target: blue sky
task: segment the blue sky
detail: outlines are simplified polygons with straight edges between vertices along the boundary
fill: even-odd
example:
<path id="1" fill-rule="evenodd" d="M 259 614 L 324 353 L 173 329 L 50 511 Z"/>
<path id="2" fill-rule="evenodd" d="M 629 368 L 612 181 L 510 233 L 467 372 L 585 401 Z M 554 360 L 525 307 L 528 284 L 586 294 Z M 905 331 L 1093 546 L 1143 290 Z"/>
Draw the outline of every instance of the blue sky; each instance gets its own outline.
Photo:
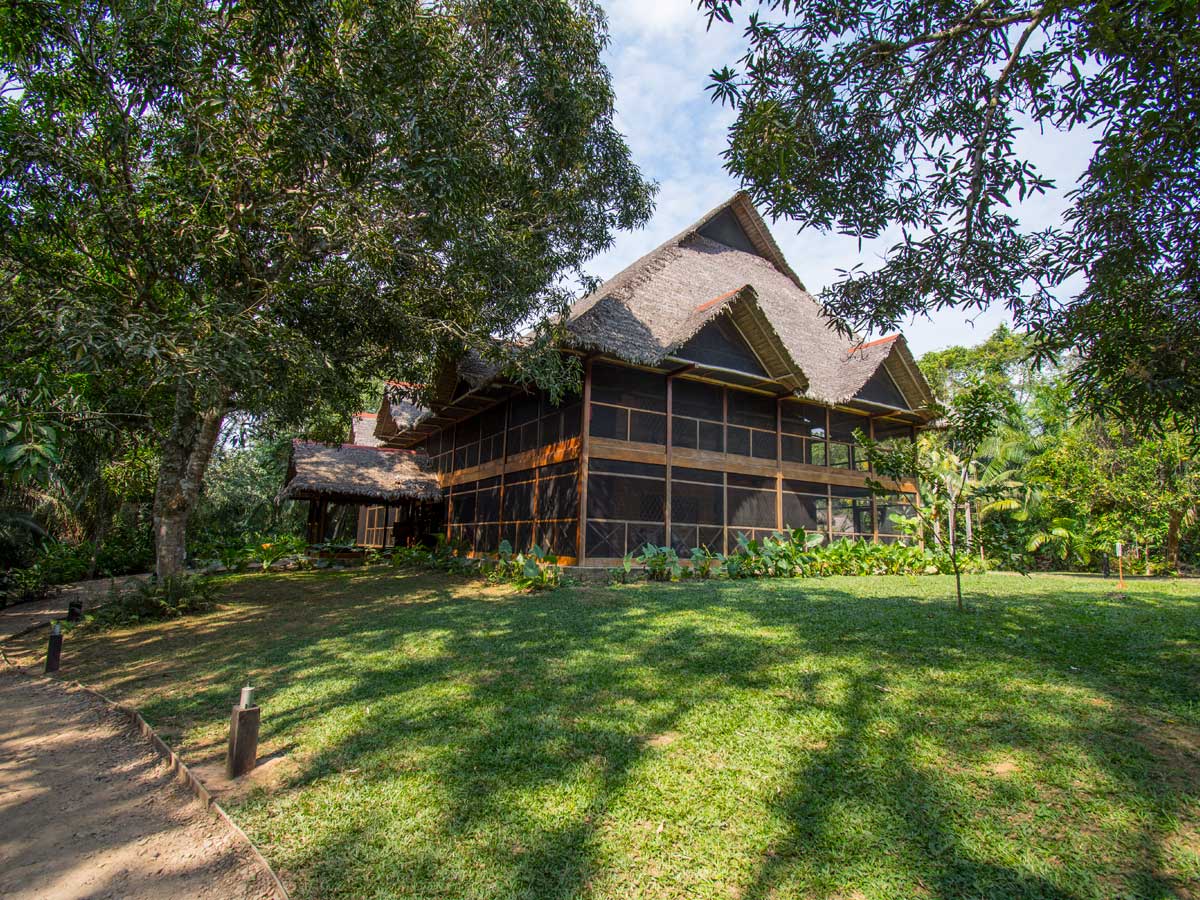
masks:
<path id="1" fill-rule="evenodd" d="M 655 215 L 647 229 L 618 235 L 613 248 L 593 260 L 590 270 L 607 279 L 735 192 L 738 186 L 720 164 L 732 112 L 711 103 L 705 91 L 710 70 L 737 61 L 743 44 L 740 26 L 717 25 L 706 33 L 705 20 L 692 0 L 602 0 L 609 17 L 612 42 L 607 59 L 617 94 L 617 121 L 645 175 L 661 183 Z M 798 234 L 794 225 L 782 219 L 769 225 L 795 271 L 814 295 L 838 278 L 837 271 L 861 264 L 870 269 L 878 265 L 883 251 L 896 241 L 895 233 L 861 245 L 854 238 L 810 231 Z M 1092 153 L 1086 135 L 1028 132 L 1018 140 L 1018 150 L 1027 153 L 1059 186 L 1059 192 L 1022 204 L 1019 215 L 1024 226 L 1036 228 L 1058 222 L 1063 205 L 1062 193 L 1070 189 Z M 945 311 L 907 324 L 903 330 L 916 354 L 955 344 L 978 344 L 1000 321 L 1008 321 L 1003 309 L 980 312 Z"/>

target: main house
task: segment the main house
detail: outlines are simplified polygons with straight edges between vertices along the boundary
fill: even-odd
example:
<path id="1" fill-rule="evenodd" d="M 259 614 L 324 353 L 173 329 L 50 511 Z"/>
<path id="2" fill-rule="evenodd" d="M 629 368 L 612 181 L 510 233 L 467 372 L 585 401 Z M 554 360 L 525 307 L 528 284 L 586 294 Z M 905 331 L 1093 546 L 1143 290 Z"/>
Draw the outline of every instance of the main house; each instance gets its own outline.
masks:
<path id="1" fill-rule="evenodd" d="M 864 343 L 834 331 L 789 265 L 747 196 L 741 192 L 577 302 L 570 311 L 564 352 L 580 358 L 584 373 L 581 393 L 552 404 L 547 394 L 471 365 L 430 409 L 405 401 L 405 385 L 388 385 L 378 412 L 354 415 L 347 444 L 338 447 L 296 442 L 283 497 L 310 500 L 309 535 L 314 542 L 327 536 L 330 503 L 358 505 L 358 543 L 381 548 L 442 534 L 478 555 L 495 552 L 503 539 L 519 550 L 537 544 L 567 562 L 607 566 L 647 544 L 672 546 L 685 556 L 696 546 L 722 553 L 736 545 L 739 532 L 753 538 L 786 527 L 870 540 L 894 540 L 898 531 L 888 514 L 906 509 L 914 486 L 896 482 L 894 494 L 877 498 L 867 489 L 867 466 L 855 432 L 883 440 L 911 440 L 930 419 L 931 394 L 900 334 Z"/>

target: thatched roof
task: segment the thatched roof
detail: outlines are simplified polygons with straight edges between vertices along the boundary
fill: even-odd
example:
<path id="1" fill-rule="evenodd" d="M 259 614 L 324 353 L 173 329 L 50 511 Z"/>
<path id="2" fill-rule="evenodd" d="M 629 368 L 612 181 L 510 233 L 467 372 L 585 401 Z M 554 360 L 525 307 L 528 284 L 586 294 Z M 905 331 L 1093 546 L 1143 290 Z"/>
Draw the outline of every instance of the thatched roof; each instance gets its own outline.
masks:
<path id="1" fill-rule="evenodd" d="M 382 441 L 375 435 L 377 413 L 361 412 L 352 415 L 348 443 L 362 446 L 377 447 L 382 445 Z"/>
<path id="2" fill-rule="evenodd" d="M 797 395 L 833 406 L 851 402 L 878 371 L 885 370 L 917 413 L 922 415 L 934 398 L 901 334 L 867 342 L 838 333 L 788 263 L 746 193 L 740 192 L 637 261 L 572 306 L 567 321 L 568 349 L 598 353 L 636 364 L 669 368 L 680 349 L 718 316 L 728 316 L 749 343 L 771 380 Z M 385 390 L 372 435 L 387 443 L 412 444 L 424 434 L 472 412 L 474 402 L 498 387 L 498 366 L 469 353 L 454 369 L 441 374 L 433 411 L 406 399 L 418 385 L 391 385 Z"/>
<path id="3" fill-rule="evenodd" d="M 423 452 L 347 444 L 335 446 L 297 440 L 293 442 L 288 477 L 279 499 L 324 499 L 354 502 L 371 501 L 381 503 L 390 503 L 406 499 L 433 501 L 441 499 L 441 491 L 429 460 Z"/>
<path id="4" fill-rule="evenodd" d="M 888 371 L 919 408 L 932 398 L 919 373 L 904 371 L 903 358 L 908 352 L 900 335 L 881 343 L 866 345 L 838 333 L 786 262 L 745 193 L 739 193 L 689 227 L 621 272 L 574 305 L 567 323 L 573 346 L 645 365 L 659 365 L 713 318 L 720 315 L 764 320 L 766 325 L 748 336 L 773 378 L 781 367 L 793 367 L 802 393 L 820 402 L 837 405 L 852 399 L 881 365 L 898 353 Z M 733 217 L 747 239 L 742 250 L 712 238 L 710 225 Z"/>

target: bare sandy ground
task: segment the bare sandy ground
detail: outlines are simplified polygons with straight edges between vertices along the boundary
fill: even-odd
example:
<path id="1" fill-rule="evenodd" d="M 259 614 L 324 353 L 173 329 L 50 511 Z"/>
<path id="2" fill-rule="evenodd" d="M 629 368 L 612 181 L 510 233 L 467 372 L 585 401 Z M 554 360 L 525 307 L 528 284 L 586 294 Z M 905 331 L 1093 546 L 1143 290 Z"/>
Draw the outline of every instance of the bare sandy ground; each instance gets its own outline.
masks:
<path id="1" fill-rule="evenodd" d="M 0 670 L 0 896 L 9 900 L 69 900 L 192 898 L 199 900 L 244 900 L 273 897 L 269 880 L 231 830 L 171 776 L 168 766 L 125 720 L 82 692 L 70 692 L 7 670 Z"/>

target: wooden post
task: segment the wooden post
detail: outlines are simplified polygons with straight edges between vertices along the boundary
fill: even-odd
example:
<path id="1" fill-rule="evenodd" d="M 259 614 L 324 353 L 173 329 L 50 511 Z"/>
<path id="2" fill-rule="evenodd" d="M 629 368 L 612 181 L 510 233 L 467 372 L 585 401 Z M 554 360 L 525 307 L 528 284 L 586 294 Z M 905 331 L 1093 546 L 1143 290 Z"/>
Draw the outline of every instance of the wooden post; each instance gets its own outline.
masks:
<path id="1" fill-rule="evenodd" d="M 782 430 L 782 409 L 783 397 L 778 397 L 776 405 L 776 493 L 776 529 L 781 531 L 784 526 L 782 508 L 782 486 L 783 482 L 782 469 Z"/>
<path id="2" fill-rule="evenodd" d="M 877 498 L 873 492 L 870 497 L 871 505 L 872 537 L 873 543 L 878 543 L 879 539 L 879 524 L 878 519 Z M 873 442 L 874 438 L 874 425 L 875 417 L 871 415 L 868 419 L 868 436 Z"/>
<path id="3" fill-rule="evenodd" d="M 672 426 L 673 412 L 673 376 L 669 374 L 666 377 L 666 423 L 665 446 L 665 473 L 664 546 L 673 547 L 673 542 L 671 537 L 672 517 L 672 464 L 673 430 Z"/>
<path id="4" fill-rule="evenodd" d="M 589 454 L 590 414 L 592 374 L 592 359 L 590 355 L 585 361 L 585 366 L 581 415 L 578 500 L 579 504 L 578 516 L 577 560 L 579 567 L 586 565 L 587 490 Z"/>
<path id="5" fill-rule="evenodd" d="M 51 673 L 56 672 L 60 669 L 60 664 L 63 640 L 63 636 L 60 624 L 54 622 L 49 639 L 44 670 L 45 673 Z"/>
<path id="6" fill-rule="evenodd" d="M 228 778 L 235 779 L 255 769 L 260 721 L 260 709 L 253 701 L 254 688 L 248 685 L 242 688 L 240 700 L 233 708 L 231 717 L 229 741 L 226 762 L 226 773 Z"/>
<path id="7" fill-rule="evenodd" d="M 731 543 L 729 533 L 728 487 L 728 466 L 724 464 L 722 473 L 723 509 L 723 553 L 729 554 Z M 722 388 L 722 455 L 727 460 L 728 396 L 729 392 L 727 388 Z"/>

